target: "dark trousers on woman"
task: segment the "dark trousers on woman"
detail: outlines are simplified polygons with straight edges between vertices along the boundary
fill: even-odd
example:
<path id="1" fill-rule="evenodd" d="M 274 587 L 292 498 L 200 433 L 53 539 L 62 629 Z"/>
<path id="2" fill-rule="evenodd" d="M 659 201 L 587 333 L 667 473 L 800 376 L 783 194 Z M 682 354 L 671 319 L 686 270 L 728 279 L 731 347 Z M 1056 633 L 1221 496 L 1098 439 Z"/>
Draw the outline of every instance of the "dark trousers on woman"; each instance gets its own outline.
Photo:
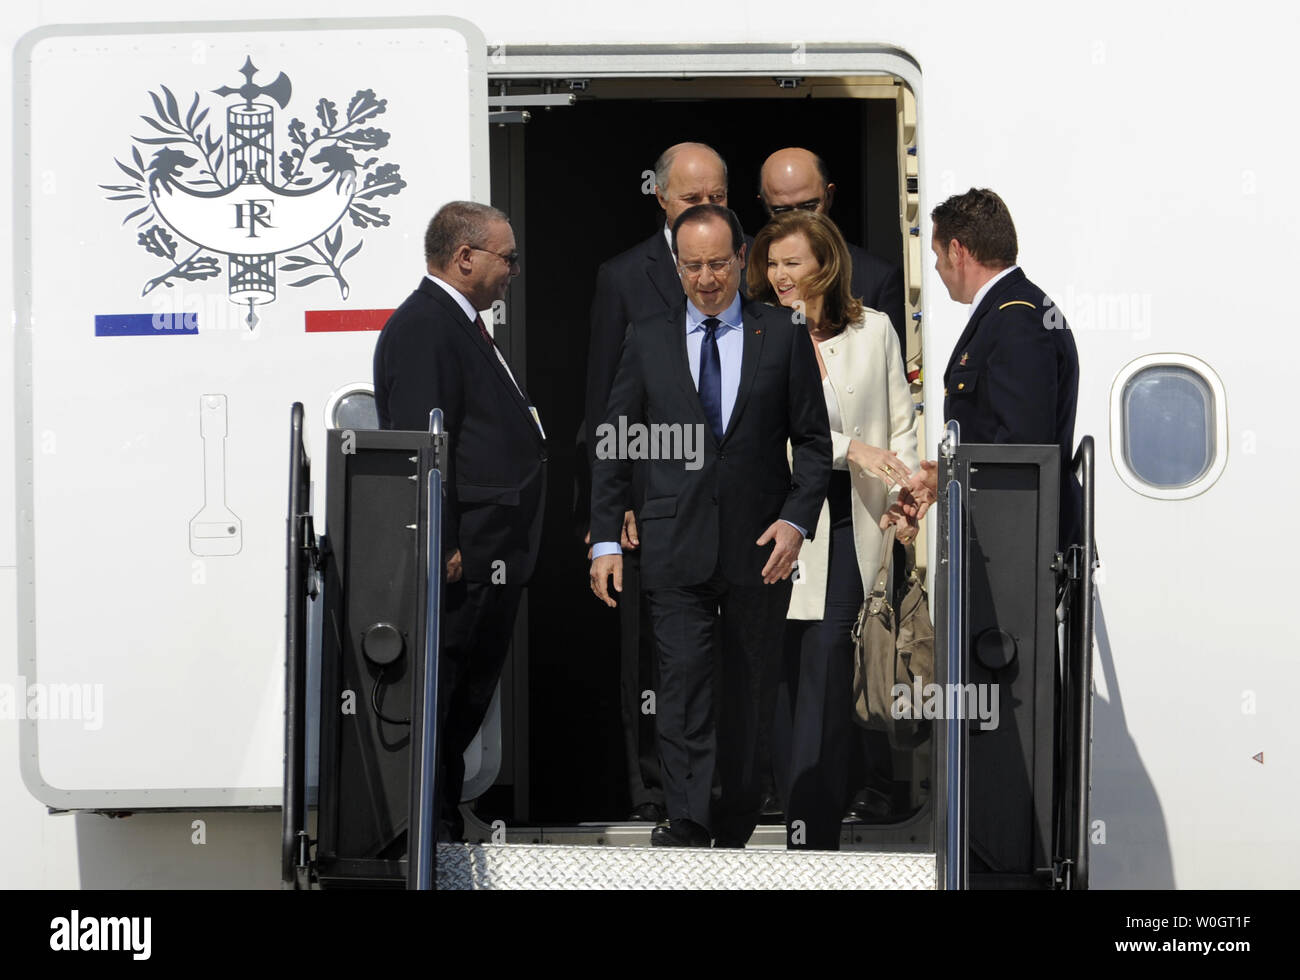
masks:
<path id="1" fill-rule="evenodd" d="M 850 504 L 851 484 L 847 471 L 834 471 L 828 495 L 830 526 L 827 590 L 822 621 L 786 620 L 783 663 L 791 714 L 777 721 L 778 730 L 789 724 L 789 738 L 777 737 L 774 741 L 775 763 L 783 776 L 788 847 L 838 851 L 841 824 L 849 799 L 849 765 L 857 749 L 858 734 L 852 716 L 853 643 L 850 634 L 865 595 L 856 558 Z"/>

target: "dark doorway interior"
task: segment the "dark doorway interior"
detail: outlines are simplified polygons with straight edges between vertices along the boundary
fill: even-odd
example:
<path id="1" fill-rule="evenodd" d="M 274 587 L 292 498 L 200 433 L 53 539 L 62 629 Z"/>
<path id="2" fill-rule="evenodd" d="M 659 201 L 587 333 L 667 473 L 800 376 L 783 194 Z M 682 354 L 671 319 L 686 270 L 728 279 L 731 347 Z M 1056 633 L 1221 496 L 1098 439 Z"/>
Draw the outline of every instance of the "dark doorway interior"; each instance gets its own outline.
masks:
<path id="1" fill-rule="evenodd" d="M 576 440 L 582 424 L 589 309 L 598 264 L 649 236 L 662 222 L 662 214 L 643 176 L 662 149 L 678 141 L 699 140 L 715 146 L 729 164 L 730 202 L 750 235 L 758 231 L 766 217 L 756 197 L 758 168 L 769 153 L 786 145 L 805 145 L 823 156 L 838 187 L 832 214 L 850 240 L 893 262 L 902 262 L 894 101 L 887 99 L 736 99 L 712 101 L 595 100 L 535 113 L 518 138 L 494 139 L 493 176 L 505 167 L 514 175 L 510 204 L 525 267 L 525 335 L 527 386 L 550 437 L 549 486 L 541 558 L 528 592 L 528 812 L 512 816 L 534 823 L 622 820 L 628 809 L 618 702 L 618 613 L 599 604 L 588 588 L 584 514 L 574 512 L 580 458 Z"/>

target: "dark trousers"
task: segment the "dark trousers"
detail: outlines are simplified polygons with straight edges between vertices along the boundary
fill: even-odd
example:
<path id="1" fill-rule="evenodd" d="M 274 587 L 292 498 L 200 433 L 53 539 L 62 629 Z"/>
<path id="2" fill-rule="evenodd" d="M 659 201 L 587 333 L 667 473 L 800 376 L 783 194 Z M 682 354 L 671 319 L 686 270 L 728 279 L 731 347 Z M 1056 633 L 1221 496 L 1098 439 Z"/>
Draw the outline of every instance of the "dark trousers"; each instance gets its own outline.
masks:
<path id="1" fill-rule="evenodd" d="M 439 787 L 441 815 L 457 838 L 463 830 L 457 807 L 464 789 L 464 754 L 482 724 L 497 685 L 508 650 L 522 589 L 516 585 L 461 581 L 445 586 L 441 633 L 439 692 Z"/>
<path id="2" fill-rule="evenodd" d="M 849 500 L 851 490 L 847 472 L 835 471 L 828 496 L 831 522 L 827 593 L 822 621 L 790 620 L 786 621 L 783 663 L 785 684 L 789 693 L 790 716 L 777 722 L 778 730 L 788 727 L 789 738 L 775 738 L 777 766 L 782 769 L 788 846 L 822 850 L 838 850 L 841 824 L 850 796 L 849 771 L 859 741 L 852 715 L 853 644 L 850 634 L 865 595 L 856 557 Z"/>
<path id="3" fill-rule="evenodd" d="M 720 845 L 741 846 L 749 839 L 758 821 L 761 798 L 758 759 L 760 721 L 773 711 L 781 632 L 792 586 L 788 580 L 775 585 L 734 586 L 716 575 L 699 586 L 656 589 L 648 593 L 658 656 L 660 677 L 656 715 L 666 809 L 671 819 L 689 819 L 710 830 Z M 716 769 L 720 795 L 714 805 L 711 791 Z"/>
<path id="4" fill-rule="evenodd" d="M 663 808 L 664 799 L 655 729 L 654 712 L 644 710 L 646 692 L 658 692 L 658 671 L 648 598 L 640 590 L 639 552 L 633 551 L 623 552 L 623 591 L 619 600 L 620 636 L 620 699 L 627 773 L 631 807 L 636 808 L 649 803 Z"/>

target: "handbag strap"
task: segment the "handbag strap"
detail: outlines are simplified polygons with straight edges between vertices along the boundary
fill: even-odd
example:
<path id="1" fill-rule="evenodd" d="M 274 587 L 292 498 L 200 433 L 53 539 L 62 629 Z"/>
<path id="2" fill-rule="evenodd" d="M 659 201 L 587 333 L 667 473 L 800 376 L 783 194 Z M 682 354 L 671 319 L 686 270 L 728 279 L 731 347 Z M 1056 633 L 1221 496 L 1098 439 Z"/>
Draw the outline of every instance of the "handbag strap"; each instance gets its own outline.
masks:
<path id="1" fill-rule="evenodd" d="M 893 547 L 896 535 L 896 526 L 891 525 L 884 534 L 882 541 L 882 560 L 872 588 L 872 596 L 883 597 L 887 590 L 893 554 Z"/>

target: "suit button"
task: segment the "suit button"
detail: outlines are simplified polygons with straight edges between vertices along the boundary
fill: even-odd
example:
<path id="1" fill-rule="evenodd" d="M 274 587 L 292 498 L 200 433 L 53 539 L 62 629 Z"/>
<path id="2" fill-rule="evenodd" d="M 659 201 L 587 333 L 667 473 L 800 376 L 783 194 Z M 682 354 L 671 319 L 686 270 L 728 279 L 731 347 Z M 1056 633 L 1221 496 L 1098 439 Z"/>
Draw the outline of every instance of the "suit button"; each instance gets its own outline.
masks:
<path id="1" fill-rule="evenodd" d="M 543 462 L 548 462 L 548 455 L 545 451 L 539 452 L 539 460 Z"/>
<path id="2" fill-rule="evenodd" d="M 860 435 L 861 431 L 860 427 L 855 426 L 854 431 L 855 435 Z"/>
<path id="3" fill-rule="evenodd" d="M 719 461 L 725 460 L 725 453 L 721 452 L 719 452 L 717 457 Z"/>
<path id="4" fill-rule="evenodd" d="M 854 386 L 852 385 L 847 385 L 846 388 L 847 393 L 853 393 L 854 391 Z"/>
<path id="5" fill-rule="evenodd" d="M 965 386 L 964 383 L 959 383 L 957 387 L 958 387 L 958 390 L 963 390 Z"/>
<path id="6" fill-rule="evenodd" d="M 711 498 L 712 503 L 715 504 L 717 503 L 717 497 L 716 493 L 714 493 Z"/>

